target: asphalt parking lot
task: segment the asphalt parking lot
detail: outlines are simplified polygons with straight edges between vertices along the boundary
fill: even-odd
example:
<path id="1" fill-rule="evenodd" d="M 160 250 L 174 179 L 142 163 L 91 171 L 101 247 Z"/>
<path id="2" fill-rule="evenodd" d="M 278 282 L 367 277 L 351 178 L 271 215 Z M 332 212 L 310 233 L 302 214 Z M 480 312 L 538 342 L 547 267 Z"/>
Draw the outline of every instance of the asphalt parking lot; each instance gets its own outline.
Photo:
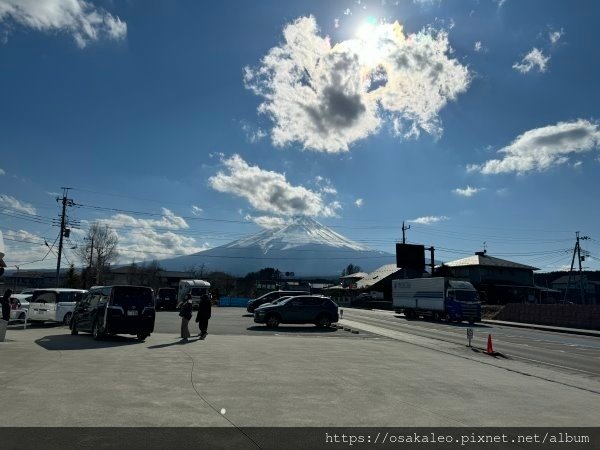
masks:
<path id="1" fill-rule="evenodd" d="M 179 318 L 176 312 L 159 312 L 155 333 L 143 342 L 129 336 L 117 336 L 98 341 L 83 333 L 73 337 L 65 326 L 35 325 L 25 330 L 10 327 L 6 342 L 0 343 L 0 376 L 4 381 L 0 396 L 0 424 L 11 426 L 308 426 L 596 426 L 600 417 L 596 404 L 600 395 L 598 382 L 558 373 L 516 361 L 496 359 L 455 344 L 373 327 L 374 331 L 357 335 L 341 330 L 319 330 L 314 325 L 286 326 L 271 330 L 255 323 L 241 308 L 215 308 L 206 341 L 195 338 L 184 344 L 179 339 Z"/>

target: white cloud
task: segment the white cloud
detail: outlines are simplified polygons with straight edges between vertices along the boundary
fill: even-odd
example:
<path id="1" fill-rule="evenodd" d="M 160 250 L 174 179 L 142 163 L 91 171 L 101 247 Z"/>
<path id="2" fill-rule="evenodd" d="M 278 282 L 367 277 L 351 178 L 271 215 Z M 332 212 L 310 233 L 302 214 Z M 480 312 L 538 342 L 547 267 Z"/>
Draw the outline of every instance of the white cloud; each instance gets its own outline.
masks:
<path id="1" fill-rule="evenodd" d="M 572 164 L 572 167 L 577 168 L 579 167 L 584 163 L 580 160 L 575 162 Z"/>
<path id="2" fill-rule="evenodd" d="M 191 210 L 193 215 L 198 216 L 203 212 L 203 209 L 195 205 L 192 205 L 192 209 Z"/>
<path id="3" fill-rule="evenodd" d="M 155 259 L 163 259 L 168 257 L 194 253 L 208 249 L 210 245 L 206 242 L 200 244 L 196 238 L 176 232 L 190 227 L 183 217 L 178 216 L 167 208 L 162 208 L 162 216 L 158 219 L 142 219 L 125 214 L 117 214 L 107 218 L 97 220 L 100 224 L 109 226 L 117 235 L 119 239 L 117 248 L 119 262 L 127 263 L 133 260 L 137 261 Z M 82 223 L 84 227 L 91 223 L 82 219 Z"/>
<path id="4" fill-rule="evenodd" d="M 6 173 L 1 167 L 0 169 L 0 176 L 2 176 L 6 174 Z"/>
<path id="5" fill-rule="evenodd" d="M 294 215 L 303 215 L 329 217 L 336 216 L 336 211 L 342 207 L 338 201 L 326 203 L 321 193 L 312 191 L 302 186 L 293 186 L 286 179 L 285 175 L 272 171 L 267 171 L 255 166 L 250 166 L 237 154 L 222 161 L 229 173 L 219 171 L 216 175 L 209 178 L 209 183 L 212 188 L 218 191 L 235 195 L 247 199 L 254 208 L 258 210 L 285 216 Z"/>
<path id="6" fill-rule="evenodd" d="M 325 194 L 335 195 L 337 194 L 337 190 L 332 184 L 331 180 L 327 178 L 321 176 L 317 176 L 316 178 L 315 176 L 315 182 L 318 187 L 319 191 Z"/>
<path id="7" fill-rule="evenodd" d="M 536 48 L 534 48 L 519 62 L 514 63 L 512 67 L 519 72 L 524 74 L 529 72 L 535 69 L 539 72 L 544 73 L 547 69 L 547 64 L 551 57 L 546 57 L 542 52 L 542 51 Z"/>
<path id="8" fill-rule="evenodd" d="M 564 30 L 562 28 L 559 30 L 554 30 L 549 32 L 549 38 L 551 42 L 553 45 L 557 43 L 561 39 L 564 34 Z"/>
<path id="9" fill-rule="evenodd" d="M 467 187 L 465 188 L 457 188 L 452 191 L 458 195 L 466 197 L 470 197 L 486 189 L 484 188 L 477 188 L 467 185 Z"/>
<path id="10" fill-rule="evenodd" d="M 245 68 L 244 85 L 264 100 L 257 110 L 272 120 L 271 138 L 275 146 L 283 146 L 297 141 L 306 149 L 328 152 L 348 151 L 350 145 L 378 132 L 387 120 L 395 130 L 410 128 L 409 137 L 417 137 L 422 130 L 438 138 L 443 131 L 438 114 L 445 105 L 467 89 L 470 79 L 468 69 L 450 56 L 452 52 L 446 32 L 427 28 L 418 33 L 406 36 L 398 23 L 367 24 L 364 32 L 359 37 L 332 45 L 329 37 L 321 37 L 315 18 L 311 16 L 298 19 L 284 28 L 284 42 L 270 50 L 257 68 Z M 400 136 L 407 137 L 406 132 L 399 132 Z"/>
<path id="11" fill-rule="evenodd" d="M 123 262 L 129 262 L 136 260 L 164 259 L 173 256 L 191 254 L 211 248 L 208 243 L 198 244 L 195 238 L 178 234 L 171 231 L 165 232 L 159 232 L 151 228 L 136 228 L 138 229 L 123 231 L 116 231 L 120 241 L 117 248 L 119 255 L 119 260 Z"/>
<path id="12" fill-rule="evenodd" d="M 497 5 L 498 10 L 502 8 L 502 7 L 506 2 L 508 0 L 493 0 L 497 3 L 498 7 Z"/>
<path id="13" fill-rule="evenodd" d="M 23 230 L 15 231 L 11 230 L 4 231 L 5 245 L 5 255 L 4 260 L 8 266 L 18 265 L 43 259 L 46 254 L 49 253 L 45 261 L 51 264 L 57 259 L 53 254 L 48 252 L 49 248 L 44 245 L 44 238 L 36 234 Z M 27 264 L 19 269 L 25 270 L 33 266 Z M 17 242 L 19 241 L 29 241 L 27 242 Z M 39 243 L 39 245 L 34 244 Z"/>
<path id="14" fill-rule="evenodd" d="M 352 15 L 352 13 L 350 9 L 348 8 L 345 10 L 344 10 L 343 14 L 346 15 Z"/>
<path id="15" fill-rule="evenodd" d="M 339 23 L 339 18 L 335 18 L 334 21 L 334 26 L 336 29 L 339 28 L 340 24 Z"/>
<path id="16" fill-rule="evenodd" d="M 249 142 L 254 143 L 258 142 L 264 138 L 268 135 L 265 131 L 258 127 L 255 127 L 246 122 L 242 122 L 242 130 L 244 131 Z"/>
<path id="17" fill-rule="evenodd" d="M 500 188 L 496 190 L 496 194 L 499 196 L 503 197 L 509 194 L 509 189 L 507 188 Z"/>
<path id="18" fill-rule="evenodd" d="M 597 123 L 582 119 L 571 122 L 560 122 L 556 124 L 527 131 L 519 136 L 509 145 L 497 151 L 505 156 L 500 159 L 491 159 L 480 165 L 474 164 L 467 166 L 467 171 L 478 171 L 484 174 L 493 174 L 515 172 L 520 174 L 531 171 L 543 171 L 555 166 L 567 163 L 571 154 L 578 154 L 600 149 L 600 129 Z"/>
<path id="19" fill-rule="evenodd" d="M 285 218 L 280 217 L 268 216 L 257 216 L 245 215 L 244 219 L 255 223 L 261 227 L 267 229 L 278 229 L 283 227 L 289 223 Z"/>
<path id="20" fill-rule="evenodd" d="M 354 202 L 357 207 L 359 208 L 363 206 L 364 202 L 365 201 L 361 198 L 357 198 L 355 202 Z"/>
<path id="21" fill-rule="evenodd" d="M 488 49 L 486 46 L 485 47 L 481 41 L 476 41 L 474 44 L 474 51 L 478 53 L 487 53 Z"/>
<path id="22" fill-rule="evenodd" d="M 446 216 L 425 216 L 410 220 L 408 222 L 420 224 L 424 225 L 428 225 L 436 223 L 443 221 L 449 220 L 450 219 Z"/>
<path id="23" fill-rule="evenodd" d="M 0 194 L 0 205 L 8 207 L 14 210 L 32 215 L 36 215 L 36 209 L 31 204 L 17 200 L 16 198 L 5 194 Z"/>
<path id="24" fill-rule="evenodd" d="M 112 228 L 119 228 L 124 226 L 140 228 L 163 228 L 173 230 L 188 229 L 189 227 L 185 219 L 175 214 L 167 208 L 162 208 L 162 217 L 159 219 L 141 219 L 125 214 L 117 214 L 107 219 L 100 219 L 97 221 Z"/>
<path id="25" fill-rule="evenodd" d="M 0 22 L 11 20 L 21 25 L 38 31 L 49 32 L 66 32 L 71 34 L 79 47 L 84 48 L 90 42 L 105 38 L 116 40 L 124 39 L 127 32 L 127 24 L 103 9 L 95 6 L 90 2 L 83 0 L 0 0 Z"/>

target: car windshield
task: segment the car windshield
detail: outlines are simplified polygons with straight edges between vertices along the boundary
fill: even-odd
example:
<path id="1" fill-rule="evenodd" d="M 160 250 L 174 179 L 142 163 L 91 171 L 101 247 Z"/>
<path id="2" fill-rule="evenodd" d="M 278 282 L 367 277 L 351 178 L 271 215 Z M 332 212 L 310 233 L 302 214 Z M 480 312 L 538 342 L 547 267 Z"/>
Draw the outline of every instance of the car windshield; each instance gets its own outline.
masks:
<path id="1" fill-rule="evenodd" d="M 150 288 L 141 287 L 118 286 L 113 288 L 112 299 L 112 304 L 116 306 L 128 306 L 132 305 L 141 306 L 153 306 L 153 297 Z"/>

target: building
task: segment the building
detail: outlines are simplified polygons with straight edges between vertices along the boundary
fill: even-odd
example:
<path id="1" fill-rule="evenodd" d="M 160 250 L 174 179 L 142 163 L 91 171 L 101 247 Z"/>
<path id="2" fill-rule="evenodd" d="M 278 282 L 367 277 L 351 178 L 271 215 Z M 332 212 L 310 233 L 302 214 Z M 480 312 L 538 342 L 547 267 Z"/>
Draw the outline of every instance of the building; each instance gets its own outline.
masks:
<path id="1" fill-rule="evenodd" d="M 589 281 L 586 275 L 572 274 L 569 281 L 569 275 L 562 276 L 551 283 L 553 289 L 559 292 L 560 301 L 564 301 L 568 284 L 568 290 L 566 298 L 566 302 L 589 304 L 600 304 L 600 281 Z M 583 290 L 583 300 L 582 297 L 582 288 Z"/>
<path id="2" fill-rule="evenodd" d="M 342 276 L 339 278 L 342 286 L 346 288 L 356 288 L 356 283 L 360 280 L 366 277 L 370 274 L 363 272 L 357 272 L 352 274 Z"/>
<path id="3" fill-rule="evenodd" d="M 477 252 L 472 256 L 445 263 L 443 267 L 447 269 L 452 277 L 472 283 L 480 293 L 482 301 L 491 304 L 524 303 L 538 303 L 545 302 L 549 295 L 556 292 L 551 289 L 535 286 L 533 272 L 540 269 L 535 267 L 506 260 L 490 256 L 483 252 Z"/>

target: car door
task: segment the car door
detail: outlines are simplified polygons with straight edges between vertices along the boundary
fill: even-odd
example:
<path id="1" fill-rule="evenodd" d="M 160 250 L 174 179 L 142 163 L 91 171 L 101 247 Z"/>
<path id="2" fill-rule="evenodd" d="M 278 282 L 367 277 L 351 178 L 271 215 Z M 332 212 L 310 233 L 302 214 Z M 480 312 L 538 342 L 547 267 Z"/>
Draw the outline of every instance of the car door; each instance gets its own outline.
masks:
<path id="1" fill-rule="evenodd" d="M 89 320 L 87 308 L 88 308 L 91 296 L 93 291 L 89 291 L 91 292 L 86 293 L 77 304 L 74 311 L 74 324 L 78 330 L 83 330 L 88 329 L 88 325 Z"/>
<path id="2" fill-rule="evenodd" d="M 304 297 L 294 297 L 289 301 L 288 316 L 287 323 L 306 323 L 308 316 L 307 300 L 311 299 Z"/>

